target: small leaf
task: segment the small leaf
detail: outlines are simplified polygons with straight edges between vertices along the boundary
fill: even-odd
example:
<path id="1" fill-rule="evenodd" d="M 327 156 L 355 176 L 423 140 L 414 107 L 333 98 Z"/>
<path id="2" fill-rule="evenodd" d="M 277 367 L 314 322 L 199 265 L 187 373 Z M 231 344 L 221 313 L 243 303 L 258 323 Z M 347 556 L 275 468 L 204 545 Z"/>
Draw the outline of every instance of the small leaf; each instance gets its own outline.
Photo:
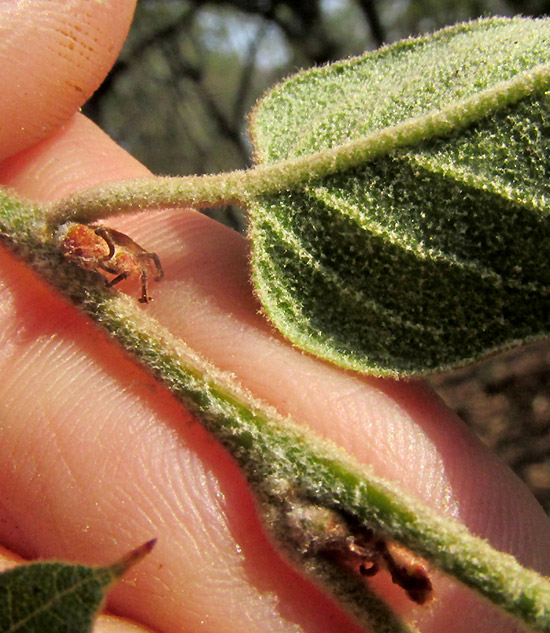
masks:
<path id="1" fill-rule="evenodd" d="M 258 161 L 265 164 L 326 152 L 335 154 L 335 173 L 279 195 L 266 196 L 252 206 L 250 229 L 253 246 L 253 274 L 258 294 L 272 322 L 297 345 L 344 367 L 381 375 L 410 375 L 463 364 L 514 343 L 547 336 L 550 330 L 550 273 L 545 246 L 550 236 L 550 20 L 515 19 L 484 20 L 446 29 L 431 36 L 403 42 L 360 57 L 301 74 L 276 87 L 258 106 L 251 123 Z M 344 153 L 350 167 L 337 162 Z"/>
<path id="2" fill-rule="evenodd" d="M 85 633 L 90 631 L 96 614 L 102 605 L 108 588 L 130 568 L 150 552 L 156 541 L 152 540 L 129 553 L 119 561 L 108 567 L 98 568 L 55 562 L 42 562 L 19 566 L 0 574 L 0 633 L 36 633 L 40 632 L 71 633 Z"/>

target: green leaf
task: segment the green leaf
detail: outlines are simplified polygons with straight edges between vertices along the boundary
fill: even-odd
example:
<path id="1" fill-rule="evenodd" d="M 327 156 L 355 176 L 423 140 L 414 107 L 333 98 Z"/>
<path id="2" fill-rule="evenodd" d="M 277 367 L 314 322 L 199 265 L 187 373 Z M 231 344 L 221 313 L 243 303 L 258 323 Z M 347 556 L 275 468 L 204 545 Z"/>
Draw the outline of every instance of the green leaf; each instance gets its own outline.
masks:
<path id="1" fill-rule="evenodd" d="M 96 614 L 102 605 L 108 588 L 130 568 L 150 552 L 156 541 L 152 540 L 139 547 L 111 566 L 98 568 L 55 562 L 41 562 L 17 567 L 0 574 L 0 633 L 85 633 L 90 631 Z"/>
<path id="2" fill-rule="evenodd" d="M 298 75 L 272 90 L 258 105 L 251 122 L 258 163 L 265 165 L 307 157 L 334 156 L 334 172 L 282 193 L 259 198 L 251 209 L 252 264 L 256 289 L 268 316 L 288 338 L 300 347 L 344 367 L 380 375 L 410 375 L 463 364 L 511 344 L 547 336 L 550 328 L 550 274 L 545 246 L 550 236 L 550 20 L 517 19 L 488 19 L 446 29 L 431 36 L 405 41 L 360 57 Z"/>

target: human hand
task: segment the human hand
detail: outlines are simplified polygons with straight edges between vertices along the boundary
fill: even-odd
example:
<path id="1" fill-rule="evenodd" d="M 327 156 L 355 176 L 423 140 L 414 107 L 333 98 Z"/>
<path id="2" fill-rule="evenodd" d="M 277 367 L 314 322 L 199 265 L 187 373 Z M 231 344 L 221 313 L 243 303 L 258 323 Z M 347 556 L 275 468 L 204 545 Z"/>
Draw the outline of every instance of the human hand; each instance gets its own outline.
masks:
<path id="1" fill-rule="evenodd" d="M 204 630 L 215 632 L 317 633 L 360 630 L 348 617 L 282 559 L 261 530 L 249 489 L 234 463 L 173 398 L 70 305 L 3 249 L 0 253 L 0 329 L 1 405 L 0 482 L 0 543 L 27 558 L 51 557 L 105 564 L 149 538 L 159 537 L 155 550 L 112 591 L 108 606 L 112 611 L 164 633 Z M 310 358 L 283 341 L 258 313 L 248 278 L 246 243 L 240 236 L 192 211 L 151 213 L 108 222 L 162 257 L 166 280 L 152 288 L 154 301 L 144 308 L 216 365 L 235 374 L 246 388 L 301 424 L 336 442 L 378 475 L 396 482 L 439 512 L 454 516 L 498 548 L 514 553 L 524 565 L 550 572 L 549 521 L 523 485 L 474 438 L 457 419 L 421 385 L 361 377 Z M 133 7 L 127 0 L 107 4 L 78 0 L 71 4 L 43 0 L 28 4 L 0 6 L 0 18 L 8 35 L 0 41 L 3 82 L 0 183 L 14 188 L 21 196 L 51 201 L 93 184 L 146 175 L 147 171 L 76 111 L 109 69 L 126 35 Z M 409 611 L 423 632 L 514 631 L 516 625 L 464 589 L 442 579 L 437 582 L 435 602 Z M 130 626 L 111 622 L 102 626 Z"/>

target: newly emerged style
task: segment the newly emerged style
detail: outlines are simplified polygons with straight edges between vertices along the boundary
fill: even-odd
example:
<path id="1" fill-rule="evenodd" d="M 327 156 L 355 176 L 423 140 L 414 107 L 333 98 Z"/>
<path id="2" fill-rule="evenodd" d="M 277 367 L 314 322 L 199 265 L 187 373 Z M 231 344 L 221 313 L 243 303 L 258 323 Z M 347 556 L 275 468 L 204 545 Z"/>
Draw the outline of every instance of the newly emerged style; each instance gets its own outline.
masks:
<path id="1" fill-rule="evenodd" d="M 63 227 L 58 239 L 64 256 L 69 260 L 88 270 L 103 271 L 116 276 L 105 284 L 110 287 L 127 278 L 139 277 L 141 282 L 141 295 L 139 299 L 140 303 L 147 303 L 150 299 L 148 292 L 148 283 L 149 273 L 153 268 L 155 281 L 160 281 L 164 275 L 160 260 L 157 254 L 146 250 L 125 234 L 105 226 L 78 224 L 68 224 Z"/>

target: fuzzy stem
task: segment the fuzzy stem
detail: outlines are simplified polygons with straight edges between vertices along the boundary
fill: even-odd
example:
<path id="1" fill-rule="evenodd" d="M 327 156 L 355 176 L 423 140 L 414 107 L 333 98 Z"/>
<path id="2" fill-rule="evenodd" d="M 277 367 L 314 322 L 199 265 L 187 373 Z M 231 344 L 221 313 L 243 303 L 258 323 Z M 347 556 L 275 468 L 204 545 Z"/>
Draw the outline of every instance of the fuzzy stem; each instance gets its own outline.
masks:
<path id="1" fill-rule="evenodd" d="M 533 571 L 522 568 L 512 556 L 495 550 L 455 521 L 437 514 L 353 462 L 349 455 L 298 427 L 243 390 L 231 376 L 210 365 L 145 313 L 131 298 L 106 290 L 96 275 L 65 262 L 52 242 L 52 229 L 45 223 L 42 211 L 0 192 L 0 235 L 6 243 L 99 324 L 190 409 L 229 451 L 242 468 L 255 494 L 267 529 L 298 565 L 315 580 L 325 583 L 338 600 L 365 625 L 387 633 L 411 630 L 368 590 L 364 582 L 318 549 L 304 549 L 289 516 L 294 508 L 326 508 L 344 523 L 352 518 L 354 524 L 401 543 L 538 630 L 550 632 L 550 582 Z"/>
<path id="2" fill-rule="evenodd" d="M 446 107 L 374 132 L 370 134 L 315 153 L 270 163 L 266 161 L 251 169 L 211 175 L 182 177 L 152 177 L 111 183 L 83 191 L 53 204 L 48 214 L 49 222 L 59 224 L 69 221 L 86 223 L 112 215 L 132 212 L 137 210 L 192 206 L 199 207 L 235 203 L 246 206 L 259 197 L 291 190 L 321 177 L 358 166 L 397 149 L 416 145 L 427 138 L 446 135 L 468 126 L 492 112 L 510 105 L 530 95 L 547 90 L 550 85 L 550 65 L 542 65 L 498 84 L 464 100 L 455 102 Z"/>

